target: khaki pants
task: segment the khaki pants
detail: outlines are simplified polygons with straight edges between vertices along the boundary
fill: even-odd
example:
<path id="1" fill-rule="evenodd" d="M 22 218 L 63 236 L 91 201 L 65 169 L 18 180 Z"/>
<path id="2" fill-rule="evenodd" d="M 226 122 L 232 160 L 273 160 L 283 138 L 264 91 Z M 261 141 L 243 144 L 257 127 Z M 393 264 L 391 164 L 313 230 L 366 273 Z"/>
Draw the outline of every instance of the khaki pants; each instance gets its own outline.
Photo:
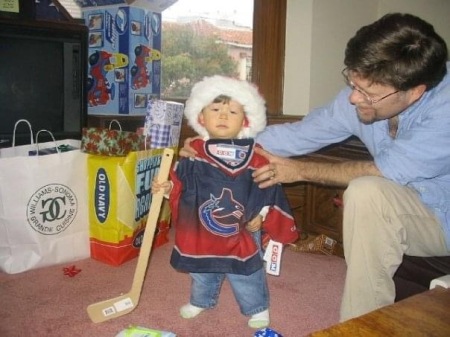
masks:
<path id="1" fill-rule="evenodd" d="M 415 190 L 395 183 L 387 179 L 376 177 L 362 177 L 352 181 L 344 194 L 344 212 L 343 229 L 344 251 L 347 267 L 347 271 L 341 308 L 341 321 L 361 315 L 394 302 L 395 296 L 395 286 L 393 280 L 393 276 L 401 262 L 404 254 L 415 256 L 436 256 L 449 255 L 440 221 L 434 215 L 432 211 L 424 206 Z"/>

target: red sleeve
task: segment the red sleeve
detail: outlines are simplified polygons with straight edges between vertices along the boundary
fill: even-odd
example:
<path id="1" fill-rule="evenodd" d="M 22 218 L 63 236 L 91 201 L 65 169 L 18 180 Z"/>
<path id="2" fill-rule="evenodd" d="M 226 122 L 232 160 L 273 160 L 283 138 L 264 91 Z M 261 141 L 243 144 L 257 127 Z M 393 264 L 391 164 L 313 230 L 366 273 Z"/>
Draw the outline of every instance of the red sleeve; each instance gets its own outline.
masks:
<path id="1" fill-rule="evenodd" d="M 277 206 L 270 207 L 270 209 L 263 224 L 263 228 L 265 232 L 267 232 L 272 240 L 283 243 L 284 244 L 291 243 L 297 240 L 299 236 L 298 230 L 297 230 L 294 218 L 289 214 L 285 212 Z"/>

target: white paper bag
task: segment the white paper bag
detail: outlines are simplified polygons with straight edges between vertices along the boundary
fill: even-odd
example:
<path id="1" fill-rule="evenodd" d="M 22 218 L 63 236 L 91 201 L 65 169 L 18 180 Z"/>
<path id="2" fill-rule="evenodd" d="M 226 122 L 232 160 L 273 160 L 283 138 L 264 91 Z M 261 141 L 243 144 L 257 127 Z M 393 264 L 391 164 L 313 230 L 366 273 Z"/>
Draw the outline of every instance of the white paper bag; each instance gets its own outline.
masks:
<path id="1" fill-rule="evenodd" d="M 89 257 L 89 232 L 87 202 L 87 155 L 78 150 L 52 154 L 33 156 L 20 155 L 13 157 L 0 157 L 0 270 L 11 274 L 46 266 L 79 260 Z M 30 149 L 36 150 L 36 145 L 29 144 Z M 65 143 L 64 139 L 56 143 Z M 38 147 L 42 148 L 43 144 Z"/>

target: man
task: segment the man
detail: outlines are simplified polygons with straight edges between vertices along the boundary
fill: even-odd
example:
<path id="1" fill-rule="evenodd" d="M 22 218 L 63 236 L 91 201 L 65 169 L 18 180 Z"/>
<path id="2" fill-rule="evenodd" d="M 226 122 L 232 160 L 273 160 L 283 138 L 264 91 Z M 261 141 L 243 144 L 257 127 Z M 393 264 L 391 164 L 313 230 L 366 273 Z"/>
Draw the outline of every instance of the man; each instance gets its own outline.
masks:
<path id="1" fill-rule="evenodd" d="M 257 137 L 257 141 L 269 152 L 260 151 L 271 163 L 254 172 L 254 179 L 263 188 L 279 183 L 306 181 L 348 185 L 344 195 L 343 235 L 347 272 L 341 310 L 341 322 L 395 302 L 395 290 L 393 276 L 405 254 L 417 256 L 435 256 L 450 255 L 450 78 L 447 72 L 447 45 L 430 24 L 413 15 L 395 13 L 386 15 L 372 24 L 361 28 L 346 46 L 343 75 L 348 87 L 339 93 L 330 104 L 314 110 L 299 122 L 269 126 Z M 361 139 L 373 157 L 374 161 L 351 161 L 339 163 L 317 163 L 300 161 L 285 158 L 314 152 L 327 145 L 342 141 L 353 135 Z"/>

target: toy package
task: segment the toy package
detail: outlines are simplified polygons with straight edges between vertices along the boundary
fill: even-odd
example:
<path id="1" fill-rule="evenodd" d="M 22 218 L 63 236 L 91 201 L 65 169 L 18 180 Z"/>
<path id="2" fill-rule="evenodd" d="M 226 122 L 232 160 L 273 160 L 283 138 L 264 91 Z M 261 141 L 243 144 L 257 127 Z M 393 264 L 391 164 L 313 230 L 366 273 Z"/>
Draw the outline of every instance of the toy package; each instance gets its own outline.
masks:
<path id="1" fill-rule="evenodd" d="M 88 114 L 145 114 L 148 101 L 152 98 L 160 96 L 161 66 L 161 13 L 153 12 L 141 8 L 126 6 L 119 7 L 95 7 L 83 9 L 83 16 L 87 26 L 89 27 L 88 78 L 87 88 L 88 92 Z"/>

